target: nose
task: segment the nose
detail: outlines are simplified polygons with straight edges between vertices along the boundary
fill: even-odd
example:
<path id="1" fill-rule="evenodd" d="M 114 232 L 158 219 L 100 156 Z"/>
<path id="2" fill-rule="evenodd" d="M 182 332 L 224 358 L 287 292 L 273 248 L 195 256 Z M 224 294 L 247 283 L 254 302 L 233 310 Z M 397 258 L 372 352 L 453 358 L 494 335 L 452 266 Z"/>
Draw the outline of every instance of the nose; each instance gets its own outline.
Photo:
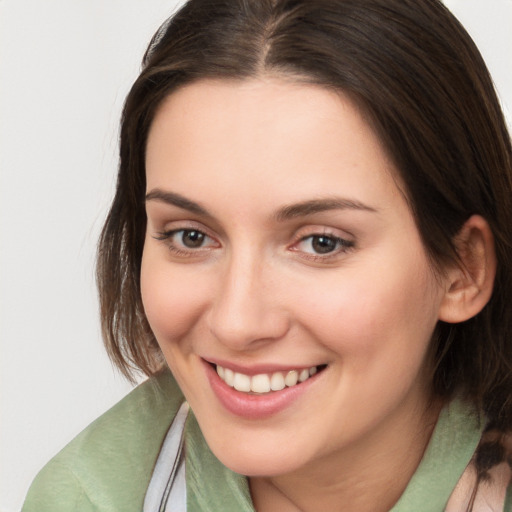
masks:
<path id="1" fill-rule="evenodd" d="M 278 340 L 284 336 L 289 328 L 290 319 L 279 292 L 280 286 L 277 269 L 273 269 L 272 265 L 247 254 L 244 256 L 232 257 L 218 277 L 216 295 L 213 300 L 209 314 L 209 329 L 219 342 L 234 350 L 255 350 L 266 343 Z"/>

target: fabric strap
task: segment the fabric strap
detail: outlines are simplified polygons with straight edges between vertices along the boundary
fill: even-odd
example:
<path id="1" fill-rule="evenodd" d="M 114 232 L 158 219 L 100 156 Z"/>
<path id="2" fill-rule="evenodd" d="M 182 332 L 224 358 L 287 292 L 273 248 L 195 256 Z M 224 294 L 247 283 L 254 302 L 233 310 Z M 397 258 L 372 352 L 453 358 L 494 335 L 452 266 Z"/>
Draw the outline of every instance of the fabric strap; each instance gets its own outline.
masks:
<path id="1" fill-rule="evenodd" d="M 185 423 L 189 412 L 189 405 L 185 401 L 181 406 L 169 429 L 162 446 L 144 500 L 143 512 L 187 512 L 187 500 L 185 470 L 185 459 L 183 451 Z"/>

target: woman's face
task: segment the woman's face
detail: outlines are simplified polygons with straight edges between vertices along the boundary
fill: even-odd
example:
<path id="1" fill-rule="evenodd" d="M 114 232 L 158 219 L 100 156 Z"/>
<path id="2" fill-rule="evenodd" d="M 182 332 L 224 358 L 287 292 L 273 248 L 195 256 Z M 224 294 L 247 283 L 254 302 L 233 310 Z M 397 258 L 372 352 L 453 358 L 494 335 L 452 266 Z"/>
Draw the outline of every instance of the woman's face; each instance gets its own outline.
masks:
<path id="1" fill-rule="evenodd" d="M 168 363 L 193 410 L 211 449 L 229 468 L 246 475 L 280 475 L 357 452 L 358 448 L 400 442 L 418 423 L 430 397 L 425 356 L 445 293 L 443 281 L 433 275 L 414 220 L 396 181 L 397 174 L 375 134 L 348 97 L 318 87 L 269 78 L 242 82 L 201 81 L 175 92 L 161 105 L 151 128 L 147 149 L 147 229 L 141 271 L 142 296 L 146 315 Z"/>

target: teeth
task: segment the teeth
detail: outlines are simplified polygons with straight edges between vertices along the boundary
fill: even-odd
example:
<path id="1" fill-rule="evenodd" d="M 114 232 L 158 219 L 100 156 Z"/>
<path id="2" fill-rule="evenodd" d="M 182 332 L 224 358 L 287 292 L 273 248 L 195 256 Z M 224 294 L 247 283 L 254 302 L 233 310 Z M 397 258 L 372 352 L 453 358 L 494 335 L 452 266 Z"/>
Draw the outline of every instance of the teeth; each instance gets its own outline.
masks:
<path id="1" fill-rule="evenodd" d="M 225 368 L 224 371 L 224 376 L 223 380 L 231 387 L 235 386 L 234 385 L 234 372 L 231 370 L 227 368 Z"/>
<path id="2" fill-rule="evenodd" d="M 262 394 L 272 391 L 279 391 L 287 387 L 291 387 L 306 380 L 317 373 L 318 369 L 316 366 L 308 368 L 288 371 L 285 376 L 282 372 L 275 372 L 271 374 L 260 374 L 252 376 L 245 375 L 217 365 L 216 368 L 218 376 L 228 385 L 234 387 L 237 391 L 249 393 L 250 392 Z"/>
<path id="3" fill-rule="evenodd" d="M 260 374 L 252 377 L 250 387 L 251 391 L 258 393 L 265 393 L 269 392 L 271 388 L 270 384 L 270 380 L 267 374 Z"/>
<path id="4" fill-rule="evenodd" d="M 286 386 L 290 387 L 297 384 L 298 380 L 298 371 L 293 370 L 288 372 L 285 378 L 285 382 Z"/>
<path id="5" fill-rule="evenodd" d="M 286 384 L 285 385 L 285 380 L 281 372 L 277 372 L 272 375 L 272 376 L 270 380 L 270 389 L 274 391 L 278 391 L 284 389 Z"/>
<path id="6" fill-rule="evenodd" d="M 298 378 L 300 382 L 303 382 L 308 379 L 310 375 L 309 376 L 309 371 L 308 369 L 304 369 L 300 371 L 299 378 Z"/>
<path id="7" fill-rule="evenodd" d="M 248 376 L 244 374 L 238 373 L 234 373 L 234 377 L 233 386 L 236 390 L 244 392 L 248 392 L 251 391 L 251 377 Z"/>

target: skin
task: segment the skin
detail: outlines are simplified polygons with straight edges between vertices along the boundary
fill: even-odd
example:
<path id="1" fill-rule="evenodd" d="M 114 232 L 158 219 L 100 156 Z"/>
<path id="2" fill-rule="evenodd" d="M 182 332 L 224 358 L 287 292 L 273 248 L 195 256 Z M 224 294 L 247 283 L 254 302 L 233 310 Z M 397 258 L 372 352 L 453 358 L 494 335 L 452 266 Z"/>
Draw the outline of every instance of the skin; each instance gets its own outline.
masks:
<path id="1" fill-rule="evenodd" d="M 171 94 L 160 106 L 149 133 L 146 162 L 148 223 L 141 272 L 142 296 L 146 315 L 167 361 L 190 404 L 212 451 L 228 467 L 249 477 L 256 510 L 334 510 L 343 502 L 345 510 L 388 511 L 400 496 L 420 461 L 441 405 L 431 401 L 426 353 L 450 284 L 433 273 L 411 212 L 397 184 L 397 173 L 373 131 L 347 97 L 315 86 L 293 83 L 282 78 L 264 77 L 244 82 L 200 81 Z M 291 405 L 265 419 L 244 419 L 226 410 L 215 395 L 205 374 L 204 361 L 219 360 L 249 368 L 259 365 L 295 368 L 328 365 Z M 317 254 L 319 235 L 334 241 L 331 252 Z M 315 200 L 325 202 L 314 211 L 288 206 Z M 190 247 L 190 229 L 206 234 L 199 246 Z M 334 206 L 333 199 L 345 201 Z"/>

